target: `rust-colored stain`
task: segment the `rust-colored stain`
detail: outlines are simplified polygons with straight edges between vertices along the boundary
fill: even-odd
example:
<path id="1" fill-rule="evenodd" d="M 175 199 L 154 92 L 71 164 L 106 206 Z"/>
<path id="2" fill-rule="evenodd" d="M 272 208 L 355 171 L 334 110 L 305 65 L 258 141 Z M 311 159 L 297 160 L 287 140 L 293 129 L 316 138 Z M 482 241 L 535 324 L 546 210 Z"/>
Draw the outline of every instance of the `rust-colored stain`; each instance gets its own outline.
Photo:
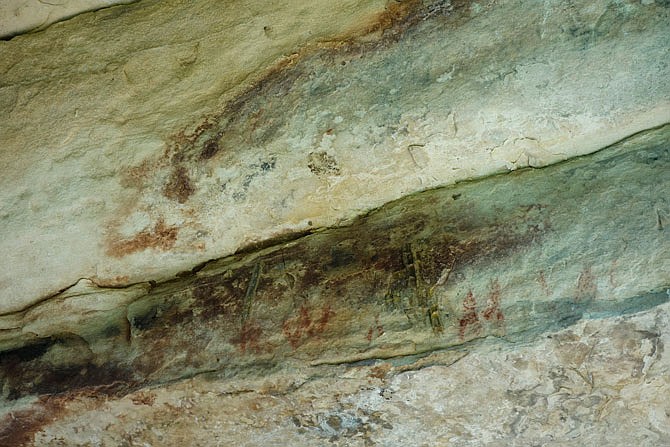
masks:
<path id="1" fill-rule="evenodd" d="M 123 187 L 130 188 L 134 188 L 141 191 L 150 184 L 154 174 L 170 166 L 169 160 L 164 156 L 154 157 L 156 156 L 149 156 L 136 165 L 124 166 L 123 170 L 119 173 L 120 183 Z"/>
<path id="2" fill-rule="evenodd" d="M 501 288 L 497 278 L 491 282 L 486 307 L 482 313 L 483 319 L 491 324 L 493 330 L 499 335 L 505 335 L 506 331 L 505 322 L 505 316 L 501 307 Z"/>
<path id="3" fill-rule="evenodd" d="M 134 253 L 148 249 L 155 249 L 163 251 L 167 251 L 173 248 L 176 242 L 179 230 L 177 226 L 167 226 L 161 217 L 157 221 L 152 229 L 143 231 L 128 239 L 113 240 L 108 245 L 107 255 L 119 258 Z"/>
<path id="4" fill-rule="evenodd" d="M 412 13 L 416 13 L 419 9 L 422 2 L 419 0 L 409 0 L 407 1 L 399 2 L 395 1 L 388 4 L 384 11 L 379 14 L 371 23 L 363 28 L 361 33 L 358 34 L 359 36 L 378 32 L 384 32 L 400 26 L 405 21 L 411 17 Z M 399 28 L 397 32 L 401 31 Z"/>
<path id="5" fill-rule="evenodd" d="M 499 282 L 497 279 L 492 282 L 486 307 L 482 315 L 485 320 L 501 322 L 504 321 L 504 315 L 501 309 L 500 304 L 500 299 L 501 291 Z"/>
<path id="6" fill-rule="evenodd" d="M 178 166 L 174 168 L 168 181 L 165 185 L 163 193 L 168 198 L 176 201 L 182 204 L 186 202 L 195 191 L 188 173 L 188 170 L 183 166 Z"/>
<path id="7" fill-rule="evenodd" d="M 63 399 L 58 397 L 44 396 L 28 409 L 11 412 L 3 417 L 0 421 L 0 445 L 17 447 L 31 444 L 34 440 L 35 434 L 50 423 L 63 415 L 64 404 Z"/>
<path id="8" fill-rule="evenodd" d="M 389 363 L 382 363 L 381 365 L 375 366 L 370 369 L 369 377 L 379 379 L 385 379 L 388 374 L 391 371 L 392 367 Z"/>
<path id="9" fill-rule="evenodd" d="M 262 328 L 258 324 L 257 322 L 248 322 L 250 321 L 244 323 L 238 334 L 230 340 L 231 342 L 238 346 L 240 352 L 244 353 L 248 351 L 258 354 L 262 351 L 260 341 L 263 334 Z"/>
<path id="10" fill-rule="evenodd" d="M 99 287 L 115 287 L 124 286 L 129 283 L 129 276 L 125 275 L 119 275 L 109 278 L 99 278 L 95 276 L 90 279 Z"/>
<path id="11" fill-rule="evenodd" d="M 329 305 L 325 305 L 319 310 L 313 310 L 309 307 L 304 305 L 299 308 L 299 315 L 286 320 L 283 324 L 282 331 L 287 340 L 293 348 L 297 348 L 309 338 L 323 333 L 332 316 L 336 315 Z"/>
<path id="12" fill-rule="evenodd" d="M 481 330 L 481 325 L 477 310 L 477 303 L 472 290 L 469 290 L 463 302 L 463 314 L 459 321 L 459 335 L 461 339 L 465 338 L 467 332 L 470 331 L 476 334 L 479 334 Z"/>
<path id="13" fill-rule="evenodd" d="M 375 325 L 371 326 L 368 330 L 366 337 L 367 341 L 370 343 L 372 342 L 373 338 L 377 337 L 381 337 L 384 333 L 384 329 L 382 325 L 381 325 L 379 321 L 379 317 L 375 317 Z"/>

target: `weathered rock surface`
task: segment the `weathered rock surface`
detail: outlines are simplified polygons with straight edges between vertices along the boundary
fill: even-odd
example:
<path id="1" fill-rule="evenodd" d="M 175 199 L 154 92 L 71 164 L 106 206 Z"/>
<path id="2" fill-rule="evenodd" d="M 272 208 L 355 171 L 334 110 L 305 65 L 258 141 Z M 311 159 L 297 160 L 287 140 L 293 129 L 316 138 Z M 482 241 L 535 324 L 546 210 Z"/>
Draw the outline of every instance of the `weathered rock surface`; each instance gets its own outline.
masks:
<path id="1" fill-rule="evenodd" d="M 667 397 L 670 392 L 670 359 L 665 350 L 669 343 L 670 306 L 666 304 L 631 317 L 617 317 L 580 322 L 568 329 L 530 343 L 513 343 L 490 340 L 408 362 L 389 360 L 320 369 L 318 377 L 309 379 L 297 371 L 281 370 L 260 378 L 230 378 L 202 376 L 157 388 L 141 390 L 119 398 L 84 392 L 20 402 L 5 411 L 5 421 L 11 420 L 14 435 L 5 439 L 18 442 L 33 437 L 38 446 L 194 445 L 291 446 L 335 445 L 344 446 L 517 446 L 540 445 L 554 447 L 597 445 L 628 446 L 661 446 L 670 444 L 670 407 Z"/>
<path id="2" fill-rule="evenodd" d="M 14 36 L 28 32 L 32 32 L 44 29 L 55 23 L 75 16 L 83 12 L 92 11 L 118 4 L 126 4 L 138 0 L 69 0 L 61 3 L 42 0 L 4 0 L 0 5 L 0 39 L 8 39 Z"/>
<path id="3" fill-rule="evenodd" d="M 586 1 L 398 2 L 249 2 L 220 5 L 199 1 L 141 2 L 83 14 L 40 31 L 0 42 L 0 160 L 0 250 L 6 254 L 0 274 L 0 445 L 404 445 L 665 445 L 670 437 L 668 361 L 664 353 L 670 308 L 670 123 L 669 10 L 667 2 Z"/>
<path id="4" fill-rule="evenodd" d="M 661 333 L 670 297 L 670 240 L 666 227 L 670 210 L 661 192 L 670 189 L 670 125 L 637 136 L 594 155 L 538 170 L 531 169 L 416 194 L 385 206 L 343 227 L 324 230 L 206 264 L 165 283 L 139 284 L 128 289 L 87 289 L 83 284 L 32 308 L 5 333 L 5 343 L 21 342 L 26 345 L 2 354 L 0 371 L 5 399 L 18 404 L 29 396 L 68 392 L 54 401 L 48 399 L 25 414 L 39 415 L 88 394 L 120 396 L 153 386 L 150 400 L 172 393 L 171 382 L 200 376 L 213 387 L 230 385 L 251 376 L 255 380 L 298 380 L 322 390 L 336 389 L 344 369 L 363 370 L 355 387 L 365 382 L 365 375 L 417 369 L 471 352 L 485 356 L 475 376 L 478 382 L 490 380 L 481 368 L 503 371 L 503 384 L 516 373 L 502 362 L 509 356 L 521 363 L 528 349 L 541 358 L 523 366 L 528 377 L 495 393 L 500 420 L 492 429 L 489 416 L 465 416 L 451 428 L 434 426 L 441 410 L 451 414 L 450 405 L 425 402 L 427 414 L 415 413 L 416 421 L 405 423 L 400 431 L 378 434 L 392 446 L 410 431 L 428 424 L 426 436 L 453 437 L 463 443 L 474 436 L 481 445 L 516 435 L 561 442 L 570 441 L 571 429 L 584 436 L 580 423 L 597 424 L 592 411 L 601 411 L 610 395 L 605 388 L 593 392 L 597 366 L 589 364 L 595 346 L 608 355 L 620 355 L 624 364 L 602 380 L 615 383 L 633 378 L 634 387 L 641 386 L 642 371 L 662 355 Z M 315 409 L 293 419 L 292 433 L 276 432 L 282 442 L 313 443 L 312 437 L 345 437 L 344 445 L 355 444 L 362 431 L 371 430 L 357 412 L 330 413 Z M 429 383 L 446 397 L 462 378 L 440 382 L 431 376 L 439 371 L 415 373 L 425 379 L 402 392 L 432 394 Z M 611 320 L 585 324 L 555 337 L 566 342 L 565 351 L 547 359 L 550 342 L 537 342 L 543 335 L 593 317 Z M 654 437 L 667 439 L 668 414 L 648 414 Z M 640 318 L 655 329 L 632 329 L 624 316 L 664 305 Z M 587 399 L 568 422 L 557 420 L 577 398 Z M 601 327 L 620 336 L 619 341 L 596 340 Z M 538 405 L 551 414 L 530 422 L 527 415 Z M 389 386 L 401 389 L 405 375 L 388 375 Z M 364 400 L 385 390 L 378 385 L 375 391 L 345 398 Z M 6 437 L 23 431 L 7 418 Z M 483 346 L 496 346 L 507 354 L 487 354 Z M 379 410 L 401 415 L 399 408 L 386 408 L 378 397 Z M 70 422 L 65 416 L 52 430 L 68 429 Z M 618 346 L 632 334 L 637 334 L 622 352 Z M 637 396 L 631 394 L 623 405 L 638 405 Z M 288 384 L 286 392 L 300 401 L 303 387 L 295 395 Z M 563 360 L 562 375 L 555 377 L 558 359 Z M 240 402 L 223 407 L 221 419 Z M 646 431 L 632 431 L 630 439 L 642 437 Z M 572 381 L 566 392 L 557 384 Z M 473 400 L 464 410 L 477 411 Z M 594 439 L 610 439 L 601 431 Z M 80 438 L 68 433 L 69 444 Z M 667 387 L 660 374 L 658 386 Z"/>
<path id="5" fill-rule="evenodd" d="M 203 261 L 228 255 L 247 244 L 283 233 L 329 226 L 404 195 L 424 189 L 530 165 L 541 166 L 601 148 L 635 132 L 670 121 L 670 70 L 668 66 L 668 8 L 664 3 L 610 2 L 492 2 L 488 4 L 399 2 L 370 1 L 366 2 L 290 2 L 214 10 L 210 2 L 144 2 L 83 15 L 38 33 L 0 42 L 0 100 L 6 113 L 0 124 L 3 145 L 0 212 L 2 252 L 10 253 L 0 271 L 1 313 L 20 311 L 83 278 L 102 286 L 164 280 Z"/>

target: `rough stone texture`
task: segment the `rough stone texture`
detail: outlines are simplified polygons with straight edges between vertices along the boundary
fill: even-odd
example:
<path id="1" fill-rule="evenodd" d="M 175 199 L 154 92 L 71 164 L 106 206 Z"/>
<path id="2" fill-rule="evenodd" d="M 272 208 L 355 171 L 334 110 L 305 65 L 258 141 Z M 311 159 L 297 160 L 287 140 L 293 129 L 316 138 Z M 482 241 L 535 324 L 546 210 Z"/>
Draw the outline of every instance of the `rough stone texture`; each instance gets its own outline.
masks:
<path id="1" fill-rule="evenodd" d="M 3 436 L 33 439 L 39 445 L 62 440 L 73 445 L 130 443 L 200 439 L 203 446 L 214 442 L 212 431 L 268 445 L 311 445 L 320 438 L 344 445 L 395 445 L 404 442 L 492 445 L 505 439 L 561 445 L 589 438 L 603 443 L 620 435 L 601 414 L 609 404 L 613 422 L 634 413 L 645 418 L 639 427 L 628 424 L 623 444 L 641 439 L 667 439 L 670 419 L 664 399 L 654 398 L 652 408 L 640 404 L 636 390 L 644 386 L 668 388 L 666 359 L 652 382 L 644 382 L 653 363 L 662 358 L 670 288 L 670 244 L 667 227 L 668 205 L 659 192 L 670 189 L 670 125 L 641 134 L 589 157 L 538 170 L 526 170 L 417 194 L 385 206 L 343 227 L 324 230 L 208 263 L 165 283 L 140 284 L 126 289 L 103 289 L 84 282 L 38 305 L 11 323 L 5 317 L 5 351 L 0 359 L 0 376 L 6 407 Z M 170 403 L 175 389 L 195 386 L 194 406 L 209 387 L 247 387 L 229 392 L 261 400 L 282 398 L 265 413 L 239 395 L 221 403 L 222 390 L 203 398 L 201 413 Z M 475 354 L 459 362 L 465 368 L 450 380 L 451 371 L 427 366 L 457 361 L 467 353 Z M 202 423 L 194 428 L 169 425 L 184 411 Z M 158 410 L 123 410 L 131 401 L 136 405 L 166 404 Z M 121 427 L 100 435 L 106 417 L 117 421 Z M 586 318 L 605 321 L 588 321 L 559 334 L 550 333 Z M 239 415 L 238 406 L 259 409 L 259 415 Z M 235 420 L 250 425 L 248 434 L 239 435 Z M 481 403 L 489 399 L 492 414 L 479 414 Z M 109 408 L 99 410 L 102 395 L 113 398 Z M 47 414 L 59 414 L 54 422 L 46 422 Z M 463 395 L 457 401 L 449 397 L 457 390 Z M 15 411 L 26 421 L 12 422 Z M 318 406 L 305 406 L 318 395 Z"/>
<path id="2" fill-rule="evenodd" d="M 42 30 L 59 21 L 65 20 L 83 12 L 92 11 L 118 4 L 127 4 L 138 0 L 71 0 L 50 2 L 43 0 L 3 0 L 0 4 L 0 39 L 7 39 L 23 33 Z"/>
<path id="3" fill-rule="evenodd" d="M 142 2 L 84 14 L 41 31 L 0 42 L 0 106 L 8 112 L 1 119 L 0 250 L 7 255 L 0 271 L 0 445 L 666 445 L 669 441 L 667 334 L 670 292 L 670 125 L 669 10 L 667 2 L 507 0 L 482 3 L 431 1 L 301 2 L 276 2 Z"/>
<path id="4" fill-rule="evenodd" d="M 99 390 L 21 401 L 4 410 L 4 422 L 10 421 L 10 430 L 0 434 L 5 442 L 34 438 L 29 445 L 50 446 L 188 445 L 293 446 L 335 445 L 344 446 L 522 446 L 535 445 L 552 446 L 661 446 L 670 444 L 670 360 L 664 350 L 670 341 L 667 329 L 670 322 L 670 306 L 666 304 L 631 317 L 618 317 L 580 322 L 573 327 L 530 343 L 512 343 L 491 339 L 451 351 L 442 351 L 407 364 L 391 360 L 323 368 L 317 378 L 306 379 L 299 370 L 283 370 L 258 378 L 201 376 L 165 386 L 133 392 L 123 397 L 102 396 Z"/>
<path id="5" fill-rule="evenodd" d="M 652 293 L 660 291 L 662 301 L 670 281 L 670 246 L 667 225 L 670 208 L 661 191 L 670 190 L 670 125 L 637 136 L 583 160 L 574 160 L 540 170 L 525 170 L 452 187 L 423 192 L 388 205 L 345 226 L 292 237 L 287 241 L 268 241 L 249 252 L 202 264 L 170 281 L 141 283 L 127 288 L 101 288 L 83 279 L 75 286 L 23 312 L 3 316 L 0 348 L 13 349 L 38 343 L 43 351 L 57 347 L 79 351 L 82 343 L 97 355 L 85 363 L 110 363 L 126 371 L 125 378 L 142 381 L 180 377 L 193 368 L 203 370 L 280 359 L 295 351 L 312 362 L 338 362 L 424 351 L 491 334 L 510 337 L 572 323 L 586 313 L 604 314 L 635 311 L 659 303 Z M 23 365 L 28 374 L 56 369 L 55 378 L 45 379 L 45 389 L 35 377 L 24 381 L 14 364 L 7 391 L 12 395 L 30 391 L 46 391 L 58 386 L 58 365 L 49 362 Z M 193 353 L 180 359 L 171 348 L 185 346 Z M 333 341 L 325 345 L 321 337 L 325 332 Z M 120 379 L 112 374 L 107 381 Z"/>
<path id="6" fill-rule="evenodd" d="M 0 125 L 3 140 L 0 215 L 3 234 L 0 251 L 15 254 L 1 268 L 2 313 L 19 311 L 84 278 L 102 286 L 164 280 L 201 262 L 226 255 L 250 243 L 283 233 L 329 226 L 417 190 L 531 165 L 540 166 L 601 148 L 635 132 L 670 121 L 670 70 L 668 66 L 668 6 L 664 3 L 615 2 L 507 1 L 476 4 L 403 2 L 366 1 L 301 3 L 297 1 L 214 10 L 211 2 L 144 2 L 82 15 L 41 32 L 0 43 L 0 101 L 7 112 Z"/>

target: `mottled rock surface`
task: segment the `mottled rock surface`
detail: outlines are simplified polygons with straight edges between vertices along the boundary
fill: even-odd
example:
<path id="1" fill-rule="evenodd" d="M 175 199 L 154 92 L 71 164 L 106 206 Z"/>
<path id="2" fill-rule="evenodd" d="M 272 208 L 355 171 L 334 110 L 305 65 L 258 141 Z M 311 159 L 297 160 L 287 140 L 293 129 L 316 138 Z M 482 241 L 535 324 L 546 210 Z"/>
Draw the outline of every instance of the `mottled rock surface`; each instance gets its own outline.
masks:
<path id="1" fill-rule="evenodd" d="M 3 174 L 0 178 L 0 251 L 11 254 L 0 268 L 1 313 L 17 312 L 85 278 L 101 286 L 122 286 L 148 280 L 162 281 L 207 260 L 226 256 L 251 243 L 283 233 L 330 226 L 412 192 L 527 166 L 541 166 L 599 149 L 636 132 L 670 121 L 670 69 L 668 65 L 668 6 L 663 3 L 616 2 L 510 1 L 483 3 L 352 1 L 295 2 L 248 4 L 239 9 L 226 2 L 143 2 L 82 15 L 41 32 L 0 42 L 0 95 Z"/>
<path id="2" fill-rule="evenodd" d="M 97 10 L 119 4 L 127 4 L 138 0 L 72 0 L 62 1 L 30 0 L 3 0 L 0 4 L 0 39 L 8 39 L 27 32 L 33 32 L 45 29 L 55 23 L 75 16 L 84 12 Z"/>
<path id="3" fill-rule="evenodd" d="M 627 440 L 668 439 L 666 399 L 654 398 L 651 411 L 635 392 L 646 385 L 667 389 L 667 360 L 662 356 L 670 290 L 670 238 L 666 227 L 670 209 L 661 192 L 670 189 L 670 125 L 637 136 L 591 156 L 538 170 L 532 169 L 419 193 L 389 204 L 342 227 L 322 230 L 205 264 L 164 283 L 139 284 L 128 289 L 105 289 L 82 283 L 23 313 L 20 320 L 5 319 L 5 347 L 20 343 L 0 357 L 0 374 L 6 406 L 4 437 L 22 436 L 29 440 L 42 427 L 36 443 L 48 445 L 63 436 L 67 444 L 94 445 L 157 436 L 176 442 L 184 435 L 211 444 L 213 432 L 272 445 L 312 445 L 318 437 L 346 445 L 395 445 L 405 441 L 492 445 L 505 439 L 561 445 L 583 439 L 614 440 L 624 428 L 608 430 L 601 414 L 609 404 L 613 421 L 633 413 L 645 418 L 640 427 L 626 426 Z M 193 407 L 201 397 L 204 413 L 192 416 L 204 424 L 179 431 L 165 412 L 184 412 L 168 399 L 183 386 L 196 386 Z M 279 399 L 278 407 L 253 415 L 239 415 L 238 406 L 246 407 L 247 393 L 260 401 Z M 120 429 L 95 434 L 107 422 L 91 422 L 91 415 L 116 419 Z M 426 367 L 457 361 L 470 352 L 463 371 L 452 377 L 452 368 Z M 244 391 L 219 392 L 206 394 L 207 387 L 234 387 L 246 382 Z M 158 400 L 164 407 L 126 410 L 129 401 L 150 407 Z M 54 423 L 39 418 L 52 412 L 63 412 Z M 653 363 L 662 359 L 650 381 L 643 383 Z M 135 416 L 142 421 L 130 435 L 127 425 Z M 249 425 L 247 434 L 240 435 L 234 421 Z M 102 413 L 98 409 L 103 396 L 113 398 Z M 24 426 L 12 420 L 14 410 L 26 418 Z M 492 414 L 479 414 L 483 402 L 490 404 Z M 630 384 L 626 393 L 614 384 Z M 87 426 L 81 432 L 71 426 L 83 423 Z M 317 407 L 305 407 L 310 400 L 318 400 Z M 621 365 L 608 365 L 613 355 Z"/>
<path id="4" fill-rule="evenodd" d="M 662 1 L 406 1 L 220 2 L 143 1 L 76 16 L 37 32 L 0 42 L 0 209 L 0 421 L 0 445 L 627 445 L 666 445 L 670 440 L 668 361 L 664 354 L 670 313 L 670 129 L 669 4 Z"/>
<path id="5" fill-rule="evenodd" d="M 670 444 L 670 362 L 665 349 L 670 341 L 667 328 L 670 323 L 670 306 L 666 304 L 631 317 L 617 317 L 581 322 L 572 327 L 530 343 L 510 343 L 490 339 L 455 350 L 439 352 L 417 361 L 399 362 L 389 360 L 320 369 L 318 378 L 307 378 L 295 370 L 281 370 L 260 378 L 232 378 L 201 376 L 166 386 L 138 391 L 119 398 L 84 392 L 20 402 L 13 409 L 14 440 L 36 436 L 34 445 L 47 446 L 189 445 L 198 446 L 316 446 L 500 446 L 662 446 Z"/>

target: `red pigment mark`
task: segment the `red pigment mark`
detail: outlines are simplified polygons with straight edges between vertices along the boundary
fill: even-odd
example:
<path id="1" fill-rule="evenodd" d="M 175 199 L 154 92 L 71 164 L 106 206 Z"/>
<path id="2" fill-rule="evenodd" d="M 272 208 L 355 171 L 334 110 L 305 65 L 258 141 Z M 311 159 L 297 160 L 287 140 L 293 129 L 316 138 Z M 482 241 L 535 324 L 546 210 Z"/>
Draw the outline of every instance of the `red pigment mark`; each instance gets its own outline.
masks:
<path id="1" fill-rule="evenodd" d="M 333 312 L 330 305 L 325 305 L 321 311 L 321 316 L 317 322 L 315 327 L 309 329 L 308 333 L 310 336 L 323 333 L 331 317 L 335 315 L 334 310 Z"/>
<path id="2" fill-rule="evenodd" d="M 110 242 L 107 252 L 110 256 L 116 257 L 120 257 L 150 248 L 166 251 L 170 250 L 176 242 L 179 229 L 174 226 L 167 226 L 162 218 L 159 218 L 154 226 L 153 230 L 145 230 L 137 234 L 132 238 L 128 239 L 116 240 Z"/>
<path id="3" fill-rule="evenodd" d="M 595 298 L 597 294 L 597 287 L 596 280 L 591 270 L 591 267 L 585 267 L 580 274 L 577 284 L 576 293 L 576 301 L 591 300 Z"/>
<path id="4" fill-rule="evenodd" d="M 286 320 L 283 325 L 283 333 L 293 348 L 300 346 L 306 337 L 311 337 L 317 335 L 322 334 L 330 320 L 335 314 L 330 305 L 323 305 L 319 318 L 315 320 L 313 313 L 307 305 L 302 305 L 299 311 L 299 315 L 293 318 Z"/>
<path id="5" fill-rule="evenodd" d="M 252 351 L 257 354 L 258 354 L 262 351 L 259 342 L 263 332 L 261 327 L 255 322 L 247 322 L 244 323 L 237 336 L 230 341 L 238 346 L 240 352 L 244 353 L 248 350 Z"/>
<path id="6" fill-rule="evenodd" d="M 470 289 L 463 303 L 464 314 L 459 321 L 459 334 L 461 339 L 464 339 L 467 330 L 469 326 L 474 326 L 473 329 L 477 334 L 481 329 L 481 324 L 476 309 L 476 300 L 471 290 Z"/>
<path id="7" fill-rule="evenodd" d="M 52 422 L 62 418 L 65 411 L 65 398 L 52 397 L 48 396 L 41 396 L 36 403 L 27 408 L 10 412 L 0 420 L 0 445 L 13 446 L 28 445 L 32 445 L 35 439 L 35 434 Z"/>
<path id="8" fill-rule="evenodd" d="M 487 302 L 487 306 L 483 314 L 484 319 L 491 321 L 504 322 L 504 315 L 500 307 L 500 293 L 501 295 L 500 286 L 497 279 L 491 283 L 489 295 Z"/>
<path id="9" fill-rule="evenodd" d="M 303 336 L 303 332 L 311 325 L 311 319 L 309 315 L 309 309 L 303 305 L 300 309 L 300 316 L 286 320 L 283 325 L 283 333 L 293 348 L 299 347 Z"/>
<path id="10" fill-rule="evenodd" d="M 486 308 L 482 314 L 485 320 L 492 322 L 494 327 L 496 328 L 499 335 L 504 335 L 506 331 L 505 328 L 505 318 L 500 306 L 501 298 L 501 290 L 498 279 L 491 282 Z"/>
<path id="11" fill-rule="evenodd" d="M 546 296 L 550 296 L 551 292 L 548 286 L 545 275 L 544 270 L 540 271 L 538 277 L 538 281 L 543 291 Z"/>
<path id="12" fill-rule="evenodd" d="M 375 334 L 376 332 L 376 337 L 379 337 L 384 334 L 384 330 L 382 325 L 379 323 L 379 319 L 377 316 L 375 319 L 375 325 L 371 326 L 368 331 L 366 338 L 370 343 L 374 337 L 375 339 Z"/>
<path id="13" fill-rule="evenodd" d="M 174 200 L 182 204 L 186 202 L 195 191 L 187 170 L 184 166 L 174 167 L 173 172 L 165 186 L 163 192 L 164 196 L 172 200 Z"/>

